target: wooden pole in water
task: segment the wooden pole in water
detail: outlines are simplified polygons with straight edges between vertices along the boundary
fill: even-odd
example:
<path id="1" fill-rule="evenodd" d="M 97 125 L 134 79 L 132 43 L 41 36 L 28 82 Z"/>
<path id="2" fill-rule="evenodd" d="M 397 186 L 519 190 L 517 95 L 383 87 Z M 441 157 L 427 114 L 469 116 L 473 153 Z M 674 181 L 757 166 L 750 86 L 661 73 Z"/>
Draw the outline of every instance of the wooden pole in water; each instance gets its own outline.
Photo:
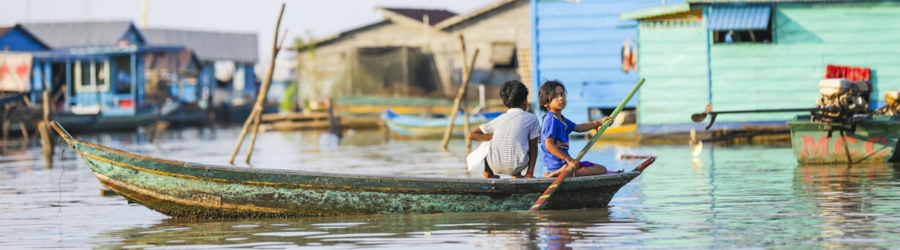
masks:
<path id="1" fill-rule="evenodd" d="M 249 165 L 255 143 L 256 137 L 258 133 L 261 122 L 261 118 L 267 97 L 267 96 L 274 70 L 275 58 L 282 47 L 286 36 L 282 36 L 281 41 L 273 49 L 273 53 L 271 63 L 270 63 L 267 75 L 261 87 L 261 89 L 258 95 L 256 104 L 254 108 L 259 110 L 254 119 L 253 131 L 248 149 L 247 156 L 245 162 Z M 276 40 L 277 38 L 277 28 L 276 30 Z M 285 29 L 285 34 L 288 32 Z M 280 18 L 279 23 L 280 25 Z"/>
<path id="2" fill-rule="evenodd" d="M 45 159 L 46 163 L 46 168 L 52 167 L 52 157 L 53 153 L 52 140 L 50 139 L 49 130 L 50 123 L 49 122 L 50 107 L 49 103 L 50 99 L 50 95 L 49 90 L 43 90 L 43 121 L 39 124 L 38 129 L 43 142 L 42 146 Z"/>
<path id="3" fill-rule="evenodd" d="M 279 44 L 279 34 L 280 26 L 286 4 L 282 4 L 278 20 L 276 24 L 273 45 L 273 49 L 272 56 L 267 74 L 257 95 L 257 99 L 250 115 L 245 122 L 237 143 L 229 159 L 229 164 L 233 164 L 234 159 L 236 156 L 250 127 L 253 126 L 253 133 L 248 151 L 247 163 L 251 156 L 259 124 L 260 119 L 267 96 L 268 89 L 272 78 L 275 59 L 281 47 Z M 282 38 L 281 43 L 285 40 Z"/>
<path id="4" fill-rule="evenodd" d="M 457 112 L 460 106 L 461 99 L 465 95 L 473 66 L 479 52 L 479 49 L 476 48 L 471 59 L 471 63 L 466 62 L 468 59 L 466 55 L 464 38 L 462 34 L 458 34 L 458 38 L 461 46 L 463 79 L 458 93 L 456 98 L 455 98 L 453 107 L 451 111 L 450 118 L 442 140 L 442 149 L 446 151 L 452 131 Z"/>
<path id="5" fill-rule="evenodd" d="M 23 137 L 24 141 L 26 144 L 30 141 L 29 139 L 29 135 L 26 127 L 24 123 L 25 122 L 19 122 L 19 126 L 21 130 Z"/>

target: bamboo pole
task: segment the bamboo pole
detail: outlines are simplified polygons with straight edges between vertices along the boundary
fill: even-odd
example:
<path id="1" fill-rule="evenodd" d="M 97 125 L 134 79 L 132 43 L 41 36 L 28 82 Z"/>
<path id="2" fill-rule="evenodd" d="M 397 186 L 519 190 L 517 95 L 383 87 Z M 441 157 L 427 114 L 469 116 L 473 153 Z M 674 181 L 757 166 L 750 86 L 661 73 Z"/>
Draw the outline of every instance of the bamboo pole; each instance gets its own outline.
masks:
<path id="1" fill-rule="evenodd" d="M 261 115 L 262 115 L 271 81 L 273 77 L 274 70 L 275 58 L 282 47 L 286 36 L 287 28 L 280 41 L 277 45 L 274 45 L 272 59 L 265 79 L 258 94 L 257 101 L 254 108 L 258 110 L 254 119 L 254 120 L 251 138 L 245 162 L 249 165 L 250 161 L 261 122 Z M 276 40 L 277 38 L 277 28 L 276 30 Z M 279 20 L 279 26 L 280 24 L 280 18 Z"/>
<path id="2" fill-rule="evenodd" d="M 24 123 L 25 122 L 19 122 L 19 124 L 25 143 L 27 143 L 30 141 L 28 131 Z"/>
<path id="3" fill-rule="evenodd" d="M 252 152 L 253 142 L 255 139 L 256 133 L 258 130 L 258 122 L 262 112 L 273 72 L 273 68 L 275 63 L 275 59 L 281 46 L 279 44 L 279 30 L 285 7 L 283 2 L 279 15 L 278 20 L 276 24 L 274 37 L 272 57 L 270 61 L 269 69 L 260 90 L 257 95 L 257 99 L 250 115 L 245 122 L 240 135 L 229 159 L 229 164 L 233 164 L 234 159 L 236 156 L 250 127 L 256 122 L 253 135 L 251 141 L 249 152 Z M 247 161 L 249 162 L 250 157 L 250 153 L 248 153 Z M 283 44 L 284 39 L 280 40 Z"/>
<path id="4" fill-rule="evenodd" d="M 461 85 L 453 106 L 447 128 L 446 128 L 442 142 L 442 149 L 447 152 L 447 147 L 457 113 L 460 106 L 461 99 L 465 95 L 467 87 L 475 61 L 480 50 L 476 48 L 471 59 L 471 63 L 466 63 L 467 59 L 465 49 L 465 44 L 462 33 L 458 35 L 458 37 L 462 53 L 463 73 L 463 77 Z"/>
<path id="5" fill-rule="evenodd" d="M 49 124 L 50 104 L 49 106 L 50 98 L 50 94 L 49 90 L 43 90 L 43 120 L 38 126 L 39 133 L 43 142 L 42 146 L 45 159 L 47 165 L 44 167 L 48 168 L 52 167 L 52 157 L 53 153 L 52 140 L 50 139 L 49 130 L 50 122 Z"/>

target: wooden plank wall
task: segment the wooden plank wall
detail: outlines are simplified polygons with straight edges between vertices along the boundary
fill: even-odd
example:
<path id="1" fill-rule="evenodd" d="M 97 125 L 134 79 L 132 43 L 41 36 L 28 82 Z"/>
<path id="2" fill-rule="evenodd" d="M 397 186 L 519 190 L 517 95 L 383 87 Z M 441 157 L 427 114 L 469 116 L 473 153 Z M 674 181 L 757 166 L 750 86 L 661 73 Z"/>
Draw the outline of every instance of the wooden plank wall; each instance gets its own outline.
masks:
<path id="1" fill-rule="evenodd" d="M 640 40 L 638 59 L 640 76 L 646 78 L 646 82 L 642 88 L 639 97 L 638 122 L 640 128 L 646 125 L 673 124 L 689 123 L 691 114 L 700 112 L 708 102 L 708 82 L 707 59 L 706 28 L 699 25 L 691 27 L 650 27 L 642 26 L 639 32 Z"/>
<path id="2" fill-rule="evenodd" d="M 538 1 L 533 15 L 535 27 L 532 56 L 536 57 L 533 72 L 532 87 L 537 88 L 546 80 L 559 80 L 566 86 L 568 93 L 568 105 L 563 113 L 568 118 L 576 122 L 583 122 L 588 120 L 588 107 L 615 108 L 638 80 L 637 72 L 624 73 L 621 69 L 621 51 L 625 40 L 630 39 L 637 45 L 637 21 L 621 21 L 619 17 L 621 12 L 661 6 L 661 0 L 637 0 L 623 1 L 601 0 L 583 0 L 579 2 L 554 1 L 550 2 Z M 638 98 L 633 98 L 628 107 L 636 106 Z M 684 1 L 669 1 L 669 4 L 677 4 Z"/>
<path id="3" fill-rule="evenodd" d="M 867 67 L 872 69 L 874 91 L 871 106 L 883 106 L 883 90 L 897 90 L 900 86 L 900 25 L 900 7 L 896 4 L 833 4 L 829 5 L 777 5 L 773 11 L 775 44 L 712 44 L 711 49 L 712 83 L 712 97 L 715 110 L 795 108 L 813 107 L 818 94 L 818 83 L 823 78 L 827 64 Z M 766 113 L 741 115 L 719 116 L 717 121 L 727 122 L 778 121 L 788 120 L 797 114 L 787 113 Z"/>

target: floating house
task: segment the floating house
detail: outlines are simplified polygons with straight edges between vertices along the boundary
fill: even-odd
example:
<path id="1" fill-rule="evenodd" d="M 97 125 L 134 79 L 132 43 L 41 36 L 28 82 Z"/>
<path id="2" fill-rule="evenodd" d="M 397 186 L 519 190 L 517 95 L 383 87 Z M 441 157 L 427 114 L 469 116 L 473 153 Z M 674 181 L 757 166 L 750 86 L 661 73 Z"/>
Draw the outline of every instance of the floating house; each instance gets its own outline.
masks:
<path id="1" fill-rule="evenodd" d="M 129 21 L 120 22 L 84 22 L 30 23 L 20 25 L 33 38 L 18 41 L 29 41 L 33 49 L 22 49 L 23 55 L 31 65 L 28 74 L 30 78 L 27 86 L 12 91 L 30 93 L 32 103 L 41 103 L 44 99 L 43 91 L 48 89 L 53 119 L 82 131 L 87 130 L 101 130 L 130 129 L 157 121 L 159 114 L 159 104 L 149 102 L 145 99 L 143 67 L 143 55 L 147 53 L 184 49 L 171 47 L 146 45 L 143 37 Z"/>
<path id="2" fill-rule="evenodd" d="M 159 46 L 179 46 L 187 48 L 193 51 L 199 61 L 200 71 L 195 85 L 189 81 L 179 87 L 183 90 L 182 107 L 174 113 L 171 119 L 178 121 L 191 117 L 202 118 L 198 113 L 208 112 L 211 107 L 217 109 L 217 119 L 228 121 L 244 121 L 249 114 L 255 101 L 261 78 L 256 77 L 254 66 L 258 60 L 257 34 L 253 34 L 150 28 L 145 28 L 140 30 L 147 40 L 148 44 Z M 277 112 L 277 105 L 273 103 L 267 103 L 264 113 L 272 113 Z"/>
<path id="3" fill-rule="evenodd" d="M 815 101 L 819 96 L 818 84 L 825 76 L 829 65 L 851 66 L 868 68 L 871 73 L 869 80 L 874 88 L 869 105 L 870 109 L 883 105 L 883 91 L 900 89 L 900 34 L 900 27 L 891 24 L 900 23 L 900 1 L 781 0 L 689 0 L 685 3 L 621 13 L 621 20 L 638 20 L 638 76 L 648 79 L 638 99 L 638 116 L 639 130 L 648 133 L 685 131 L 699 126 L 691 123 L 689 115 L 703 111 L 705 105 L 710 104 L 718 111 L 815 107 Z M 718 116 L 714 129 L 738 129 L 749 124 L 782 124 L 797 114 L 785 113 L 767 113 L 742 115 Z"/>
<path id="4" fill-rule="evenodd" d="M 334 97 L 360 96 L 369 100 L 376 96 L 387 99 L 399 96 L 412 97 L 446 98 L 455 96 L 462 78 L 462 59 L 458 34 L 464 34 L 467 54 L 471 58 L 476 47 L 480 51 L 470 78 L 469 97 L 474 100 L 477 96 L 479 83 L 486 86 L 486 97 L 499 96 L 499 86 L 505 81 L 519 79 L 516 49 L 530 46 L 528 0 L 500 0 L 466 14 L 459 14 L 444 10 L 400 8 L 377 8 L 383 15 L 383 20 L 327 37 L 312 40 L 306 44 L 295 47 L 300 62 L 297 70 L 301 99 L 312 100 Z"/>
<path id="5" fill-rule="evenodd" d="M 182 124 L 201 124 L 211 121 L 213 114 L 210 104 L 211 97 L 209 85 L 202 84 L 198 81 L 203 75 L 201 64 L 192 50 L 186 49 L 179 51 L 148 53 L 144 56 L 144 66 L 146 98 L 155 102 L 164 104 L 162 112 L 168 114 L 162 118 L 170 122 Z"/>
<path id="6" fill-rule="evenodd" d="M 531 88 L 537 90 L 545 80 L 558 80 L 566 86 L 568 103 L 562 114 L 572 120 L 578 122 L 601 118 L 611 113 L 638 81 L 637 53 L 638 33 L 637 21 L 619 19 L 621 12 L 631 11 L 660 6 L 667 1 L 649 0 L 615 1 L 609 0 L 555 1 L 531 0 L 531 57 L 530 82 Z M 633 114 L 638 105 L 638 98 L 633 98 L 626 106 L 623 118 Z M 532 110 L 539 110 L 537 91 L 532 93 Z M 668 1 L 669 4 L 676 4 L 684 1 Z M 638 95 L 644 95 L 644 89 Z"/>

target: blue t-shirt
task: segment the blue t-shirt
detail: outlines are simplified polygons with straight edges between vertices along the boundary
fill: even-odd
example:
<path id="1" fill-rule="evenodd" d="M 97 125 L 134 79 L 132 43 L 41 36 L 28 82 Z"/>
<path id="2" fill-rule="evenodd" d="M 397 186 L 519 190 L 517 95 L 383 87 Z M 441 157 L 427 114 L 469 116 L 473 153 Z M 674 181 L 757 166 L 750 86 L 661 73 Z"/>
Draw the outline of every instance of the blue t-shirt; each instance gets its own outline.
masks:
<path id="1" fill-rule="evenodd" d="M 569 134 L 574 131 L 576 124 L 570 120 L 564 117 L 562 117 L 565 123 L 556 118 L 552 112 L 548 112 L 544 118 L 541 133 L 541 150 L 543 153 L 543 162 L 548 172 L 553 172 L 558 170 L 567 163 L 562 159 L 549 152 L 546 147 L 546 138 L 553 138 L 553 142 L 560 150 L 566 154 L 568 154 L 569 144 Z"/>

